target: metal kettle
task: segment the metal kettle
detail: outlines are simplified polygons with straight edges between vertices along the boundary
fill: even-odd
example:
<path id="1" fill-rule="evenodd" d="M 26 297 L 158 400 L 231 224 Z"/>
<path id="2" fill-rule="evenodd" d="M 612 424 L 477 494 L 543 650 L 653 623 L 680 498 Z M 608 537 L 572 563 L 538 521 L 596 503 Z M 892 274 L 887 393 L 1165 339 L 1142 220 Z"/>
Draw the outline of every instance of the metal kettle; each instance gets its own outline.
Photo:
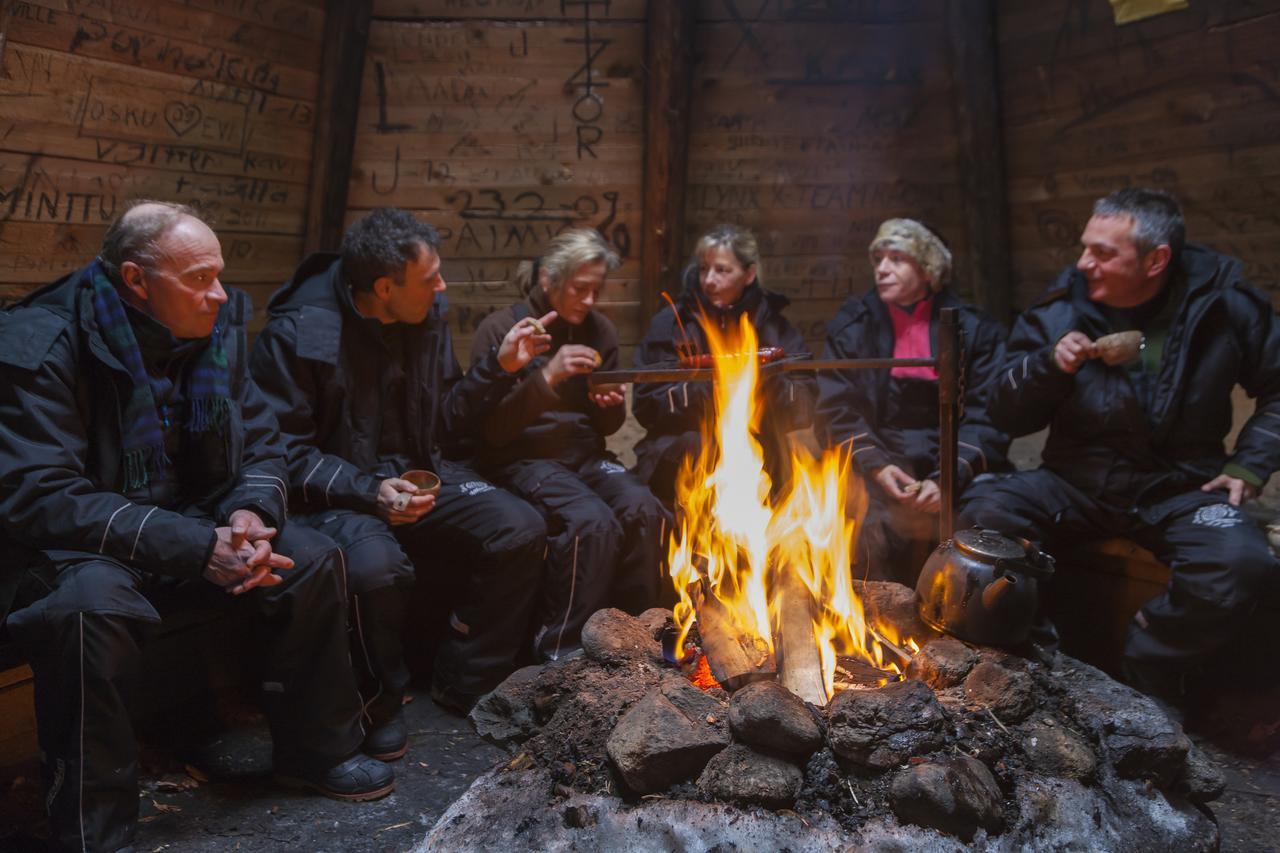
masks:
<path id="1" fill-rule="evenodd" d="M 1038 581 L 1050 579 L 1054 570 L 1054 559 L 1025 540 L 977 527 L 956 532 L 952 538 L 941 543 L 925 563 L 916 585 L 917 608 L 922 619 L 932 627 L 973 643 L 992 645 L 1016 645 L 1028 639 L 1038 608 Z"/>

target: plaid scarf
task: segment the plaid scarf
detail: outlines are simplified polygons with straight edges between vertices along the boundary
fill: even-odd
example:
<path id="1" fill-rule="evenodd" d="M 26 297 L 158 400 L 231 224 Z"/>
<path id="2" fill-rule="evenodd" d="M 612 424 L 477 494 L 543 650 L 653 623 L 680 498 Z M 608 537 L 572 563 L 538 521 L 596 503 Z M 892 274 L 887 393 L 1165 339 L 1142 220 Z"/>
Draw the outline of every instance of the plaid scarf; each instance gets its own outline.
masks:
<path id="1" fill-rule="evenodd" d="M 124 305 L 103 261 L 97 258 L 88 271 L 96 322 L 108 349 L 126 369 L 131 379 L 131 390 L 124 406 L 122 448 L 127 490 L 148 485 L 152 473 L 161 474 L 171 462 L 165 451 L 165 435 L 152 386 L 134 331 L 128 320 Z M 227 356 L 222 341 L 223 329 L 220 322 L 214 329 L 207 344 L 198 352 L 184 378 L 188 411 L 184 426 L 189 433 L 198 434 L 212 430 L 221 433 L 225 431 L 231 406 Z"/>

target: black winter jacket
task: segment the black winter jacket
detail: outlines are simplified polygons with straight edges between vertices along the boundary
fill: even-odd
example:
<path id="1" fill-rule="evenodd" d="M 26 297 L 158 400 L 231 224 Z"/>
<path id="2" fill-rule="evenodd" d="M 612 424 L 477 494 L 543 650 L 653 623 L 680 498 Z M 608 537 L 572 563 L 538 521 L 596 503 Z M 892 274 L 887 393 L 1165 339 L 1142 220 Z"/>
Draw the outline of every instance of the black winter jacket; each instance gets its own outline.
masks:
<path id="1" fill-rule="evenodd" d="M 1185 294 L 1174 315 L 1151 394 L 1149 415 L 1138 399 L 1125 367 L 1109 367 L 1098 359 L 1087 361 L 1075 375 L 1063 373 L 1052 356 L 1058 339 L 1075 329 L 1094 339 L 1111 331 L 1098 307 L 1088 299 L 1086 281 L 1075 268 L 1065 269 L 1045 295 L 1018 319 L 1009 342 L 1008 359 L 992 394 L 991 412 L 995 422 L 1016 437 L 1050 426 L 1042 464 L 1091 497 L 1122 508 L 1200 486 L 1217 476 L 1229 462 L 1254 483 L 1263 483 L 1280 464 L 1280 328 L 1268 297 L 1244 283 L 1240 261 L 1191 244 L 1182 251 L 1173 275 L 1181 278 Z M 1232 423 L 1231 391 L 1237 382 L 1257 401 L 1256 411 L 1240 431 L 1234 453 L 1228 456 L 1223 445 Z"/>
<path id="2" fill-rule="evenodd" d="M 540 371 L 564 344 L 577 344 L 591 347 L 601 355 L 601 371 L 618 368 L 618 340 L 615 326 L 603 313 L 592 310 L 578 327 L 558 319 L 550 323 L 551 349 L 531 361 L 519 373 L 515 387 L 484 420 L 484 445 L 476 454 L 487 465 L 499 465 L 526 458 L 553 459 L 575 467 L 605 454 L 605 437 L 617 431 L 626 419 L 625 405 L 603 408 L 589 401 L 586 376 L 572 376 L 554 390 L 547 384 Z M 540 288 L 535 287 L 526 301 L 488 315 L 473 335 L 472 363 L 482 363 L 514 325 L 525 316 L 542 317 L 552 308 Z"/>
<path id="3" fill-rule="evenodd" d="M 683 291 L 675 302 L 684 331 L 697 352 L 707 353 L 709 347 L 699 319 L 703 313 L 722 330 L 737 326 L 743 313 L 748 315 L 762 347 L 782 347 L 788 356 L 810 354 L 801 334 L 781 314 L 790 301 L 784 296 L 764 290 L 758 282 L 752 283 L 736 303 L 720 309 L 703 296 L 695 267 L 685 270 Z M 713 404 L 711 382 L 681 382 L 677 383 L 636 383 L 633 393 L 633 413 L 647 433 L 635 447 L 638 477 L 647 482 L 661 459 L 683 434 L 699 430 Z M 763 383 L 768 428 L 786 431 L 804 428 L 812 424 L 816 382 L 812 375 L 797 373 L 777 373 Z M 678 362 L 678 346 L 685 342 L 675 314 L 669 305 L 654 317 L 632 360 L 636 367 L 675 366 Z"/>
<path id="4" fill-rule="evenodd" d="M 818 379 L 820 391 L 817 420 L 818 437 L 827 447 L 852 441 L 853 463 L 866 477 L 886 464 L 895 464 L 916 476 L 936 476 L 938 467 L 938 428 L 936 412 L 930 429 L 895 423 L 888 409 L 891 375 L 888 369 L 858 369 L 821 372 Z M 1007 451 L 1010 439 L 992 424 L 987 412 L 987 387 L 1004 361 L 1005 330 L 981 310 L 958 299 L 946 288 L 935 295 L 930 326 L 931 351 L 936 353 L 938 322 L 942 308 L 959 308 L 964 384 L 963 416 L 958 431 L 958 489 L 962 489 L 978 474 L 1008 470 Z M 889 310 L 874 287 L 862 296 L 849 298 L 828 325 L 825 358 L 891 358 L 896 340 Z M 920 471 L 922 457 L 932 461 Z"/>
<path id="5" fill-rule="evenodd" d="M 493 352 L 464 378 L 453 351 L 443 295 L 438 296 L 426 321 L 406 330 L 404 363 L 406 412 L 387 412 L 382 404 L 389 354 L 383 344 L 378 321 L 361 316 L 355 309 L 338 254 L 320 253 L 310 256 L 269 302 L 269 320 L 255 344 L 251 359 L 252 372 L 278 417 L 285 450 L 290 482 L 300 503 L 311 509 L 338 507 L 375 513 L 378 486 L 383 479 L 403 473 L 400 465 L 437 470 L 442 450 L 451 449 L 454 438 L 478 431 L 480 417 L 510 389 L 514 377 L 502 371 Z M 401 431 L 408 446 L 389 449 L 382 445 L 383 420 L 388 417 L 406 418 Z"/>
<path id="6" fill-rule="evenodd" d="M 233 402 L 225 440 L 227 479 L 183 499 L 182 505 L 159 507 L 124 492 L 121 412 L 132 384 L 128 372 L 109 350 L 96 325 L 87 271 L 82 269 L 33 294 L 0 314 L 0 516 L 5 536 L 17 545 L 48 553 L 55 561 L 76 552 L 99 553 L 149 572 L 191 579 L 200 577 L 215 544 L 215 525 L 225 524 L 235 509 L 252 509 L 269 525 L 282 526 L 286 518 L 285 470 L 274 417 L 248 373 L 245 323 L 251 311 L 247 294 L 232 290 L 221 312 Z M 0 599 L 0 615 L 10 602 Z"/>

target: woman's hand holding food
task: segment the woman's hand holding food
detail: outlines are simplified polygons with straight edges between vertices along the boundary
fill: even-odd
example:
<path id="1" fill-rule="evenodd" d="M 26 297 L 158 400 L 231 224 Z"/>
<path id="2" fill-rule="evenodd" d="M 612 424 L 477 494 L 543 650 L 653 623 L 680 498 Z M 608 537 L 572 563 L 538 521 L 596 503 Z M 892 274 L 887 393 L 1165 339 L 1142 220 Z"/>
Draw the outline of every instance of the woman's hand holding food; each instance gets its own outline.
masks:
<path id="1" fill-rule="evenodd" d="M 591 347 L 575 344 L 562 345 L 542 369 L 543 375 L 548 384 L 554 389 L 567 379 L 575 375 L 591 373 L 601 364 L 601 358 L 598 352 Z"/>
<path id="2" fill-rule="evenodd" d="M 551 337 L 546 328 L 558 316 L 554 310 L 539 318 L 526 317 L 514 325 L 505 336 L 499 348 L 498 359 L 501 366 L 506 373 L 515 373 L 527 365 L 533 358 L 549 349 L 551 344 Z"/>

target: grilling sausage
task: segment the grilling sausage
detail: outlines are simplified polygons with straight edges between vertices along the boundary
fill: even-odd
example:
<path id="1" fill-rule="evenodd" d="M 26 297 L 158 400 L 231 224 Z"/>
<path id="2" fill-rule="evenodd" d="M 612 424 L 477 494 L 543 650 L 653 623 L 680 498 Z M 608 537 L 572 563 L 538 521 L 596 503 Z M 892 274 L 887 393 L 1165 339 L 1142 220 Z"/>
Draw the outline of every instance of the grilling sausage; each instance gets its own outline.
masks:
<path id="1" fill-rule="evenodd" d="M 707 368 L 713 366 L 715 358 L 731 357 L 737 354 L 729 354 L 718 356 L 706 353 L 691 355 L 681 355 L 679 360 L 681 367 L 690 369 Z M 785 351 L 783 347 L 771 346 L 757 350 L 758 364 L 767 364 L 785 357 Z"/>

